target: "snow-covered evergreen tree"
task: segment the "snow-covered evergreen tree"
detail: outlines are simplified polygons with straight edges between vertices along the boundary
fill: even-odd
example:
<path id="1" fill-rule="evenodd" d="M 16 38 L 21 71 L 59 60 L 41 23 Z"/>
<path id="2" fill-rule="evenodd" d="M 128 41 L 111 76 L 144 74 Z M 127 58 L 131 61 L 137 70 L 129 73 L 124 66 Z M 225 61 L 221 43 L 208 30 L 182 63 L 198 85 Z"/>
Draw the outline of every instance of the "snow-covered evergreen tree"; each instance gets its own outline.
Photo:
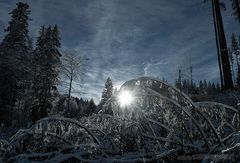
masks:
<path id="1" fill-rule="evenodd" d="M 110 99 L 113 93 L 113 85 L 112 81 L 110 77 L 108 77 L 105 84 L 105 87 L 102 93 L 102 98 L 99 104 L 99 108 L 101 109 L 106 102 Z"/>

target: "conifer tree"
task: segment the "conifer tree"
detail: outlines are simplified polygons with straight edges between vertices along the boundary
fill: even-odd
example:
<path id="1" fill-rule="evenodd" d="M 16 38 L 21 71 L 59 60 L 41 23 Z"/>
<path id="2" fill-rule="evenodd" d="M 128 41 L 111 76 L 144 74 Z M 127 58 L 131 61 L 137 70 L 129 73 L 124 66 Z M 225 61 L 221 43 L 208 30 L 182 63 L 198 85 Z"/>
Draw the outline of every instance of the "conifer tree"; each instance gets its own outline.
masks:
<path id="1" fill-rule="evenodd" d="M 184 79 L 186 80 L 183 80 L 182 85 L 182 89 L 184 93 L 188 94 L 189 92 L 189 86 L 188 82 L 189 84 L 188 80 Z"/>
<path id="2" fill-rule="evenodd" d="M 92 98 L 89 102 L 89 104 L 85 112 L 86 115 L 89 115 L 95 112 L 96 108 L 96 105 L 93 99 Z"/>
<path id="3" fill-rule="evenodd" d="M 220 93 L 221 91 L 221 89 L 219 83 L 217 81 L 216 88 L 217 93 Z"/>
<path id="4" fill-rule="evenodd" d="M 191 82 L 191 94 L 198 94 L 199 92 L 195 82 Z"/>
<path id="5" fill-rule="evenodd" d="M 240 48 L 235 34 L 233 32 L 231 39 L 232 39 L 231 46 L 231 50 L 233 54 L 234 56 L 235 54 L 237 66 L 238 68 L 240 66 L 239 63 L 240 52 Z"/>
<path id="6" fill-rule="evenodd" d="M 232 7 L 234 12 L 233 13 L 234 17 L 235 15 L 236 20 L 238 20 L 240 24 L 240 0 L 231 0 L 232 2 Z"/>
<path id="7" fill-rule="evenodd" d="M 217 92 L 216 86 L 215 83 L 212 83 L 211 88 L 212 86 L 212 94 L 216 94 Z"/>
<path id="8" fill-rule="evenodd" d="M 212 94 L 212 85 L 210 81 L 209 81 L 207 85 L 207 87 L 206 91 L 208 95 Z"/>
<path id="9" fill-rule="evenodd" d="M 200 81 L 199 84 L 199 94 L 203 94 L 204 90 L 204 86 L 202 81 Z"/>
<path id="10" fill-rule="evenodd" d="M 182 85 L 179 79 L 176 79 L 175 82 L 175 87 L 179 89 L 179 91 L 182 87 Z"/>
<path id="11" fill-rule="evenodd" d="M 28 89 L 31 78 L 31 71 L 32 49 L 31 40 L 29 37 L 28 25 L 28 21 L 30 20 L 29 16 L 30 12 L 28 4 L 19 2 L 14 10 L 10 13 L 12 18 L 9 23 L 9 25 L 5 31 L 7 32 L 1 44 L 0 53 L 0 96 L 0 107 L 3 108 L 11 107 L 15 106 L 17 100 L 20 101 L 26 92 L 26 87 Z"/>
<path id="12" fill-rule="evenodd" d="M 111 97 L 113 93 L 113 88 L 112 79 L 111 81 L 110 77 L 108 77 L 105 84 L 105 87 L 102 93 L 102 98 L 100 102 L 99 107 L 102 108 L 102 107 Z"/>
<path id="13" fill-rule="evenodd" d="M 239 90 L 240 86 L 240 69 L 238 69 L 236 81 L 237 87 Z"/>
<path id="14" fill-rule="evenodd" d="M 32 121 L 34 122 L 41 118 L 46 117 L 51 110 L 52 108 L 53 95 L 52 91 L 57 88 L 56 87 L 58 83 L 58 76 L 60 68 L 60 63 L 61 65 L 60 58 L 61 54 L 59 53 L 58 49 L 60 46 L 60 40 L 58 32 L 57 25 L 56 28 L 52 29 L 51 27 L 46 28 L 42 27 L 40 31 L 40 35 L 37 39 L 37 46 L 35 50 L 34 63 L 36 64 L 33 85 L 33 93 L 32 116 Z"/>
<path id="15" fill-rule="evenodd" d="M 204 80 L 203 85 L 203 90 L 204 94 L 207 94 L 207 91 L 208 85 L 206 80 Z"/>

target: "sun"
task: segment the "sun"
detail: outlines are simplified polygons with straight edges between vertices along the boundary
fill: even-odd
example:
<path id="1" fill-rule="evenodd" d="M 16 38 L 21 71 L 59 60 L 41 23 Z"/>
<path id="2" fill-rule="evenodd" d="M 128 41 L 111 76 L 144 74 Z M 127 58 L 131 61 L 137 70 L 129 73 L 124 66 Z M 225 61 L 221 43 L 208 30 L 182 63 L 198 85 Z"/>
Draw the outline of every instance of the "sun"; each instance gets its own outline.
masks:
<path id="1" fill-rule="evenodd" d="M 121 106 L 126 106 L 132 104 L 133 100 L 134 100 L 133 96 L 130 92 L 125 90 L 125 91 L 120 92 L 119 97 L 118 95 L 118 100 Z"/>

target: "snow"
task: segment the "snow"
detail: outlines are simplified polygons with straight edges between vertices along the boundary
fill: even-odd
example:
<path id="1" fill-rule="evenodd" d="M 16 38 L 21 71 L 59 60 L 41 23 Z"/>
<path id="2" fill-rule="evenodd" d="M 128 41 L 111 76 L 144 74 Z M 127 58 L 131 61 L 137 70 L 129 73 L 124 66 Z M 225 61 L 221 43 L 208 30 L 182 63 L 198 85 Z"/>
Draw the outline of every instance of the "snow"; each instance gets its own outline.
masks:
<path id="1" fill-rule="evenodd" d="M 127 90 L 135 92 L 134 103 L 122 110 L 117 98 L 113 96 L 104 106 L 101 113 L 82 118 L 78 120 L 56 116 L 47 117 L 38 121 L 28 129 L 20 130 L 8 140 L 0 140 L 0 147 L 1 151 L 0 155 L 4 161 L 19 162 L 35 161 L 60 162 L 70 160 L 77 160 L 83 162 L 127 162 L 154 161 L 167 158 L 175 158 L 183 150 L 184 153 L 197 153 L 197 152 L 218 154 L 227 153 L 233 150 L 239 149 L 240 138 L 236 122 L 240 123 L 237 114 L 239 114 L 238 110 L 230 106 L 214 102 L 201 102 L 195 103 L 188 97 L 177 89 L 156 79 L 148 78 L 144 77 L 126 82 L 120 90 Z M 112 109 L 113 115 L 103 114 L 105 109 Z"/>

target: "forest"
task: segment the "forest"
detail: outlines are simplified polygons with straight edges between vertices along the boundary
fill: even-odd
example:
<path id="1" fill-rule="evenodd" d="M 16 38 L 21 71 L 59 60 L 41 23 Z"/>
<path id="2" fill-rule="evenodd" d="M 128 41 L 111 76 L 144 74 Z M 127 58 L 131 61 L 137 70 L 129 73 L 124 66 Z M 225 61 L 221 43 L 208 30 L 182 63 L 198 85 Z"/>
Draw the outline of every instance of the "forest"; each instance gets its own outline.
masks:
<path id="1" fill-rule="evenodd" d="M 93 98 L 88 99 L 74 94 L 74 89 L 80 85 L 87 71 L 86 64 L 92 62 L 92 58 L 86 57 L 69 48 L 65 49 L 61 41 L 61 31 L 58 24 L 38 26 L 38 36 L 29 36 L 29 23 L 32 19 L 30 6 L 24 2 L 18 2 L 13 10 L 9 12 L 10 17 L 7 28 L 0 30 L 4 30 L 4 36 L 0 43 L 0 162 L 179 162 L 240 162 L 240 33 L 234 33 L 230 36 L 225 34 L 222 12 L 227 9 L 221 0 L 204 0 L 211 8 L 215 40 L 220 81 L 201 80 L 195 81 L 192 76 L 199 74 L 194 74 L 192 64 L 186 72 L 180 69 L 174 81 L 167 81 L 163 77 L 155 76 L 151 77 L 141 76 L 124 82 L 118 90 L 110 77 L 106 78 L 99 102 L 95 102 Z M 231 17 L 240 25 L 240 0 L 231 0 L 232 13 Z M 189 79 L 184 78 L 184 73 L 189 74 Z M 231 45 L 227 45 L 227 39 L 231 39 Z M 63 86 L 66 91 L 62 93 Z"/>

